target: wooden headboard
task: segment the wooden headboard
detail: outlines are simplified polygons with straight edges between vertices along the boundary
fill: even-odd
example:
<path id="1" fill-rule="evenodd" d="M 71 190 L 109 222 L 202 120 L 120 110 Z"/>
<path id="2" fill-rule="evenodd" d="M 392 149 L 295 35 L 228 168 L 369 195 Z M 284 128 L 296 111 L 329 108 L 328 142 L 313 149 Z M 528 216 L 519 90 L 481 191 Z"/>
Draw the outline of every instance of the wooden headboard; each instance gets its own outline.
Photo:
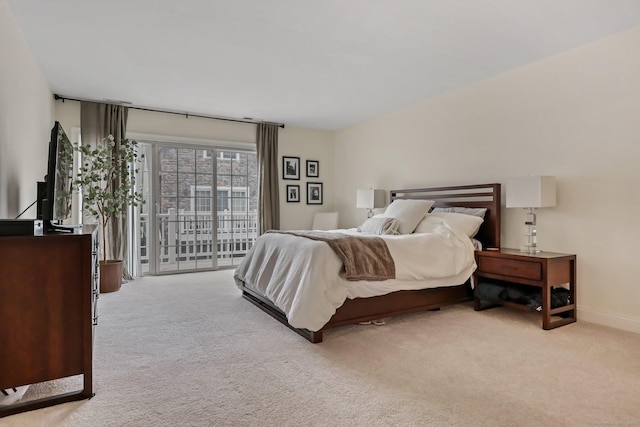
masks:
<path id="1" fill-rule="evenodd" d="M 469 185 L 415 189 L 390 190 L 390 200 L 403 199 L 423 199 L 435 201 L 434 207 L 459 207 L 482 208 L 487 209 L 482 226 L 475 238 L 482 242 L 484 248 L 500 248 L 501 202 L 501 183 Z"/>

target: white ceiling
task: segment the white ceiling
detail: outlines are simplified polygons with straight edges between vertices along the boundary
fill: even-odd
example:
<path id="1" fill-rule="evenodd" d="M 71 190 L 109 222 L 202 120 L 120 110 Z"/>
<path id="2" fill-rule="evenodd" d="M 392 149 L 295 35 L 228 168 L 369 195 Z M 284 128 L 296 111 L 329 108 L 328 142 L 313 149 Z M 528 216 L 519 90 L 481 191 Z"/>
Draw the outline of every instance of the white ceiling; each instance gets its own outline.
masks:
<path id="1" fill-rule="evenodd" d="M 190 0 L 7 0 L 54 93 L 73 98 L 128 101 L 137 106 L 236 118 L 248 117 L 308 128 L 336 130 L 502 72 L 538 60 L 640 24 L 640 0 Z"/>

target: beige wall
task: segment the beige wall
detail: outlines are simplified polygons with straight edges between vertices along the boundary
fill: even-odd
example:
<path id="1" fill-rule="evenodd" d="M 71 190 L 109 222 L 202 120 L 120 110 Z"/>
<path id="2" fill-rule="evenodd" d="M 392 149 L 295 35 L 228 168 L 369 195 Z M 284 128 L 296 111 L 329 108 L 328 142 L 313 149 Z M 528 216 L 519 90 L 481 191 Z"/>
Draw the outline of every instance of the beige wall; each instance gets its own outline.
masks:
<path id="1" fill-rule="evenodd" d="M 638 257 L 640 192 L 640 27 L 503 74 L 337 132 L 335 150 L 335 181 L 342 184 L 335 201 L 343 219 L 341 226 L 353 226 L 364 219 L 365 213 L 353 208 L 356 188 L 372 186 L 391 189 L 470 183 L 505 182 L 507 178 L 535 174 L 556 175 L 558 184 L 558 206 L 538 211 L 539 244 L 543 249 L 578 254 L 578 300 L 580 318 L 640 332 L 640 263 Z M 504 247 L 519 247 L 523 240 L 524 210 L 503 209 L 502 239 Z"/>
<path id="2" fill-rule="evenodd" d="M 334 188 L 333 183 L 333 132 L 329 132 L 289 127 L 279 129 L 279 158 L 280 178 L 282 165 L 282 155 L 300 157 L 302 169 L 300 181 L 280 180 L 281 228 L 286 229 L 310 228 L 315 211 L 328 211 L 333 209 Z M 132 109 L 129 113 L 127 132 L 177 137 L 192 138 L 200 140 L 213 140 L 255 143 L 256 133 L 256 125 L 216 120 L 142 111 Z M 74 127 L 80 128 L 80 113 L 79 102 L 71 101 L 56 101 L 55 115 L 69 135 Z M 306 181 L 322 182 L 324 187 L 324 205 L 306 205 Z M 287 203 L 285 191 L 287 184 L 298 184 L 301 188 L 301 203 Z M 320 178 L 305 178 L 304 168 L 306 160 L 318 160 L 320 165 Z"/>
<path id="3" fill-rule="evenodd" d="M 300 157 L 300 180 L 280 180 L 281 225 L 283 229 L 307 229 L 311 228 L 314 212 L 328 212 L 334 210 L 334 197 L 343 190 L 334 185 L 333 149 L 333 132 L 322 131 L 298 128 L 286 127 L 280 134 L 279 152 L 280 156 L 280 177 L 282 177 L 282 156 L 289 156 Z M 323 205 L 306 205 L 306 186 L 307 182 L 321 182 L 323 186 Z M 300 203 L 286 203 L 286 185 L 300 185 Z M 306 177 L 306 160 L 319 160 L 319 178 L 310 178 Z"/>
<path id="4" fill-rule="evenodd" d="M 36 199 L 36 182 L 43 180 L 46 173 L 49 135 L 53 124 L 53 101 L 52 94 L 40 68 L 21 32 L 6 1 L 0 0 L 0 57 L 2 61 L 0 68 L 0 218 L 13 218 Z M 35 218 L 36 212 L 35 206 L 24 214 L 22 218 Z"/>

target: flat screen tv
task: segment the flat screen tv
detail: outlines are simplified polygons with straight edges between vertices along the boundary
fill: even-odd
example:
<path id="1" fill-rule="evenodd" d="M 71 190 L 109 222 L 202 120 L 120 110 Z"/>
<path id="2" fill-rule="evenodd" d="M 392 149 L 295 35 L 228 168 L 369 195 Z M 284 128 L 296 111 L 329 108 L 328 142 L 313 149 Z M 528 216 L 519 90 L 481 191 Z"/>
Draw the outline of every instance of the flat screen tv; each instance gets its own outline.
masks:
<path id="1" fill-rule="evenodd" d="M 73 189 L 73 147 L 71 143 L 59 122 L 56 121 L 51 131 L 51 137 L 49 143 L 47 174 L 45 178 L 45 187 L 42 196 L 42 217 L 44 229 L 48 231 L 72 231 L 75 227 L 62 225 L 64 221 L 71 217 L 71 208 Z"/>

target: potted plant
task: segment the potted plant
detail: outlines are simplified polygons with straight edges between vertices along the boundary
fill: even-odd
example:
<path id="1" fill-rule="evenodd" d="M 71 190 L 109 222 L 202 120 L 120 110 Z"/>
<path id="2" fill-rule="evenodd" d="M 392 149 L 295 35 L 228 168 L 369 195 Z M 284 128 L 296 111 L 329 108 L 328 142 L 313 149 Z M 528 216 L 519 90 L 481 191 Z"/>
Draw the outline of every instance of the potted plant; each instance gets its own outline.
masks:
<path id="1" fill-rule="evenodd" d="M 102 259 L 100 263 L 100 289 L 101 293 L 118 291 L 122 282 L 124 265 L 123 260 L 107 259 L 108 247 L 107 230 L 111 227 L 114 220 L 121 217 L 129 205 L 135 207 L 143 203 L 142 194 L 135 191 L 135 178 L 141 159 L 138 154 L 138 144 L 136 140 L 121 139 L 118 144 L 113 136 L 109 135 L 94 147 L 86 145 L 74 145 L 74 150 L 80 152 L 82 156 L 81 163 L 74 184 L 82 194 L 83 210 L 95 218 L 99 224 L 102 242 Z"/>

